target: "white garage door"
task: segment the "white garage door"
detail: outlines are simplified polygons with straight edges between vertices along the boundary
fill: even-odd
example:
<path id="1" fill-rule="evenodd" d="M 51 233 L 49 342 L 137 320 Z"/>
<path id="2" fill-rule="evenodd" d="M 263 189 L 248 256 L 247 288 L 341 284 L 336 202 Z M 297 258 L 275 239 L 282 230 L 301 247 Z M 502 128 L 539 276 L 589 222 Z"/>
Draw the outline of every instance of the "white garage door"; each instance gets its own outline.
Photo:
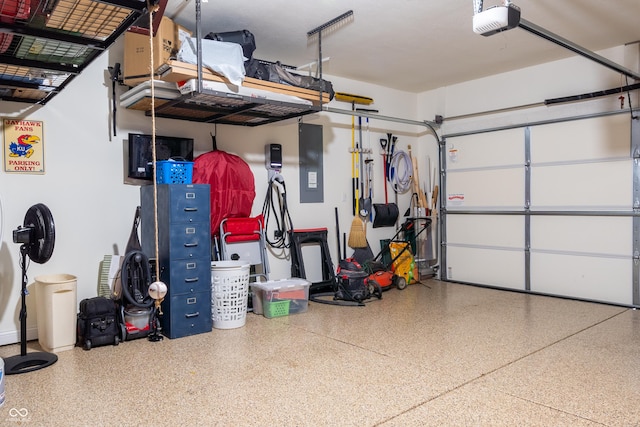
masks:
<path id="1" fill-rule="evenodd" d="M 442 232 L 442 273 L 445 280 L 632 306 L 640 305 L 638 294 L 638 227 L 634 207 L 639 208 L 636 163 L 633 159 L 630 118 L 627 113 L 578 120 L 449 137 L 444 140 L 442 159 L 444 170 L 442 182 L 443 199 Z"/>

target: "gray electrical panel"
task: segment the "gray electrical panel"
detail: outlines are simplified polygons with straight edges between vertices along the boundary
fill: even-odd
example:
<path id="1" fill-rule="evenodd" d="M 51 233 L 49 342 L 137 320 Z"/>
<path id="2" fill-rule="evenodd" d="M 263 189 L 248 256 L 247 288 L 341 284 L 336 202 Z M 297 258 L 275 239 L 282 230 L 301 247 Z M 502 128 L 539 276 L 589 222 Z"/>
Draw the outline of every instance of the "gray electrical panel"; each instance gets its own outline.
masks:
<path id="1" fill-rule="evenodd" d="M 324 202 L 323 167 L 323 141 L 322 126 L 309 124 L 299 123 L 299 139 L 300 203 L 320 203 Z"/>

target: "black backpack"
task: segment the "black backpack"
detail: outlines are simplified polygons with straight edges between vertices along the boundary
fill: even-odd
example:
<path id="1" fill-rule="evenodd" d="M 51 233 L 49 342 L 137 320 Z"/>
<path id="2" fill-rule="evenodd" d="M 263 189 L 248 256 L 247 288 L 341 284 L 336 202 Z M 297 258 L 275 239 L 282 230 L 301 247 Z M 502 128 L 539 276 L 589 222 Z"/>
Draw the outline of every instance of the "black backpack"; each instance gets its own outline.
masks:
<path id="1" fill-rule="evenodd" d="M 111 344 L 118 345 L 121 339 L 120 334 L 120 328 L 118 312 L 118 306 L 114 300 L 101 296 L 84 299 L 80 302 L 79 311 L 77 318 L 77 341 L 76 345 L 81 346 L 87 351 L 94 347 Z"/>

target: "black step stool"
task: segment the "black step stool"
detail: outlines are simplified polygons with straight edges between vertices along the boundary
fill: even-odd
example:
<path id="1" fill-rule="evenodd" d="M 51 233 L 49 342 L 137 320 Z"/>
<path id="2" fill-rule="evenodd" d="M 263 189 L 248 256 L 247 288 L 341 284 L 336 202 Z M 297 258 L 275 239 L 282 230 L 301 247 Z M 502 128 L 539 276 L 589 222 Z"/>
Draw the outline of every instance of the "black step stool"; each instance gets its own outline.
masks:
<path id="1" fill-rule="evenodd" d="M 335 273 L 328 246 L 327 239 L 327 228 L 315 228 L 313 229 L 302 229 L 289 231 L 290 246 L 291 252 L 291 273 L 293 277 L 306 279 L 306 275 L 301 250 L 303 245 L 314 244 L 320 246 L 322 267 L 322 281 L 310 284 L 309 294 L 328 292 L 335 292 Z"/>

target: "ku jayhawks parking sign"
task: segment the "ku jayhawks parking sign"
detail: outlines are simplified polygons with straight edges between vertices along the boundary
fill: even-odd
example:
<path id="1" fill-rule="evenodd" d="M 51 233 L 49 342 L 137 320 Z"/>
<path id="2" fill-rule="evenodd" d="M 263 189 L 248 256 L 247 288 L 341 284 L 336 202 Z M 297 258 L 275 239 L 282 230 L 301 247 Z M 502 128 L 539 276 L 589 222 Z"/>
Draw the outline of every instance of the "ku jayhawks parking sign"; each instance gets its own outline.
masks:
<path id="1" fill-rule="evenodd" d="M 40 174 L 44 174 L 44 152 L 43 129 L 43 122 L 37 121 L 4 119 L 4 168 L 5 172 Z"/>

